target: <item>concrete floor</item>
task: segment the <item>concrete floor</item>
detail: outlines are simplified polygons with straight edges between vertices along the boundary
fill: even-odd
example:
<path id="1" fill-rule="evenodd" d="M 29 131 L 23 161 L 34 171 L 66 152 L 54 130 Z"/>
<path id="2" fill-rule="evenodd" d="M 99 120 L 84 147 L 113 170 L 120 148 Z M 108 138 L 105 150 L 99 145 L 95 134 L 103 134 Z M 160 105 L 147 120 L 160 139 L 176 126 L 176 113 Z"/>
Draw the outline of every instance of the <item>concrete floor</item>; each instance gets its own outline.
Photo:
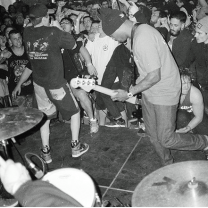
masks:
<path id="1" fill-rule="evenodd" d="M 52 156 L 53 162 L 48 165 L 48 171 L 50 171 L 62 168 L 71 167 L 84 170 L 94 181 L 98 193 L 102 198 L 103 201 L 109 201 L 108 206 L 122 206 L 120 202 L 126 206 L 131 206 L 132 195 L 136 187 L 143 178 L 152 172 L 160 168 L 161 166 L 159 159 L 154 150 L 150 142 L 148 137 L 141 137 L 137 136 L 137 130 L 134 130 L 126 128 L 116 128 L 100 127 L 99 132 L 93 135 L 90 134 L 88 125 L 84 125 L 82 124 L 80 132 L 80 140 L 89 144 L 90 148 L 88 152 L 82 156 L 75 159 L 71 157 L 71 150 L 70 145 L 71 135 L 70 124 L 58 123 L 51 127 L 50 142 L 52 149 Z M 21 143 L 15 145 L 22 156 L 28 152 L 39 154 L 41 145 L 40 134 L 38 128 L 40 127 L 37 127 L 32 130 L 24 134 L 17 137 L 17 139 Z M 192 160 L 204 160 L 204 156 L 202 152 L 198 151 L 192 151 L 188 152 L 184 151 L 172 151 L 175 161 L 176 162 Z M 12 147 L 13 156 L 15 161 L 22 162 L 21 158 L 16 149 Z M 25 137 L 25 140 L 20 139 Z"/>

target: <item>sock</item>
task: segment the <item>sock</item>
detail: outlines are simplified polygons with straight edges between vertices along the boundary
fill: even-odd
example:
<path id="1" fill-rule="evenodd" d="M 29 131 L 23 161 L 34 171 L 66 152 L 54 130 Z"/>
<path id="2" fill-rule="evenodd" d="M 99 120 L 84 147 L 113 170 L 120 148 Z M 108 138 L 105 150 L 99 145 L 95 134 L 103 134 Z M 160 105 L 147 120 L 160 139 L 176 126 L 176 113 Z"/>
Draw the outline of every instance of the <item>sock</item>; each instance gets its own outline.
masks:
<path id="1" fill-rule="evenodd" d="M 79 143 L 79 140 L 72 140 L 71 142 L 71 146 L 72 148 L 76 147 Z"/>
<path id="2" fill-rule="evenodd" d="M 96 119 L 95 118 L 91 118 L 90 121 L 96 121 Z"/>
<path id="3" fill-rule="evenodd" d="M 42 150 L 44 153 L 48 153 L 50 151 L 50 147 L 47 145 L 45 145 L 42 149 Z"/>

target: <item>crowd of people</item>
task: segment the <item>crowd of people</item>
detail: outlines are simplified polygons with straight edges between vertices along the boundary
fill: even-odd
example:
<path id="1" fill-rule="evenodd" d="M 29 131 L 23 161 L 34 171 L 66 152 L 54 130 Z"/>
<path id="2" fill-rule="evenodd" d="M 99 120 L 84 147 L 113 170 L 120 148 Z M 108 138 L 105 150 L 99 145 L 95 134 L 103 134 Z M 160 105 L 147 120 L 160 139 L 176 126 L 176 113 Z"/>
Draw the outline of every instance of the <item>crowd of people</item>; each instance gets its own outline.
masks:
<path id="1" fill-rule="evenodd" d="M 89 121 L 90 133 L 97 133 L 100 126 L 115 127 L 127 127 L 131 125 L 137 128 L 141 127 L 139 120 L 144 122 L 145 131 L 161 160 L 162 165 L 167 165 L 174 162 L 169 149 L 188 150 L 203 150 L 208 160 L 208 131 L 206 127 L 208 112 L 208 6 L 207 0 L 120 0 L 111 2 L 107 0 L 78 2 L 63 0 L 57 0 L 54 4 L 50 1 L 45 4 L 38 3 L 29 6 L 20 0 L 9 6 L 7 11 L 3 6 L 0 6 L 0 48 L 0 108 L 16 106 L 39 108 L 46 116 L 46 120 L 40 129 L 42 144 L 41 155 L 46 163 L 52 163 L 51 149 L 49 141 L 50 131 L 50 121 L 57 118 L 59 113 L 63 121 L 70 121 L 72 137 L 71 141 L 72 157 L 78 157 L 88 151 L 89 145 L 78 140 L 81 122 L 81 113 L 83 110 Z M 84 90 L 84 86 L 80 88 L 74 88 L 69 84 L 73 78 L 85 76 L 89 79 L 95 79 L 97 84 L 112 91 L 114 95 L 94 91 L 89 93 Z M 134 120 L 135 112 L 139 110 L 138 104 L 128 103 L 129 98 L 143 94 L 140 103 L 142 107 L 142 115 Z M 131 119 L 135 122 L 130 124 Z"/>

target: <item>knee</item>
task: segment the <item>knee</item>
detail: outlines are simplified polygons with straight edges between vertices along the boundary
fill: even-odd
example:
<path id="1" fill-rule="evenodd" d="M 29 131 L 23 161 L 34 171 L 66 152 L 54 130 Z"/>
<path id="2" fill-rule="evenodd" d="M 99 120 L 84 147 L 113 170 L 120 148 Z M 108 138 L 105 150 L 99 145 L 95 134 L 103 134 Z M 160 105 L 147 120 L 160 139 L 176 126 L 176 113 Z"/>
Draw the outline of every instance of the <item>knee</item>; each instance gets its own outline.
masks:
<path id="1" fill-rule="evenodd" d="M 168 148 L 168 149 L 172 148 L 172 147 L 174 143 L 174 135 L 172 134 L 168 135 L 166 135 L 162 138 L 160 142 L 161 142 L 161 144 L 164 148 Z"/>
<path id="2" fill-rule="evenodd" d="M 77 96 L 80 101 L 85 102 L 88 100 L 89 100 L 89 98 L 87 94 L 84 90 L 81 90 L 77 92 Z"/>

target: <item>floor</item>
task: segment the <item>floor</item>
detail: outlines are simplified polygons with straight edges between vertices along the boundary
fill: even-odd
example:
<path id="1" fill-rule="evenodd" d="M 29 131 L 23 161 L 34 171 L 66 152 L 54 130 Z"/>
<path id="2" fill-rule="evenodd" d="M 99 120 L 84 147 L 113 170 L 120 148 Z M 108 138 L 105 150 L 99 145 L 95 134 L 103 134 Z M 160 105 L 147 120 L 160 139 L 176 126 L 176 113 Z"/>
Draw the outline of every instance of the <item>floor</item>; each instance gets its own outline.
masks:
<path id="1" fill-rule="evenodd" d="M 89 144 L 90 148 L 88 152 L 82 156 L 75 159 L 71 157 L 70 141 L 71 135 L 70 124 L 62 123 L 58 123 L 51 127 L 50 142 L 52 149 L 52 156 L 53 162 L 48 165 L 47 171 L 50 171 L 62 168 L 70 167 L 84 170 L 93 180 L 97 190 L 97 192 L 106 206 L 131 206 L 132 195 L 136 187 L 143 178 L 152 172 L 162 167 L 159 160 L 150 142 L 148 137 L 139 137 L 136 130 L 125 128 L 118 128 L 100 127 L 99 132 L 93 135 L 90 134 L 88 125 L 82 124 L 80 132 L 80 140 Z M 41 146 L 40 134 L 37 127 L 16 138 L 20 143 L 11 148 L 15 161 L 23 162 L 20 156 L 24 157 L 24 154 L 30 152 L 38 154 Z M 176 162 L 192 160 L 203 160 L 204 156 L 202 152 L 198 151 L 192 151 L 188 152 L 184 151 L 172 151 L 175 161 Z"/>

